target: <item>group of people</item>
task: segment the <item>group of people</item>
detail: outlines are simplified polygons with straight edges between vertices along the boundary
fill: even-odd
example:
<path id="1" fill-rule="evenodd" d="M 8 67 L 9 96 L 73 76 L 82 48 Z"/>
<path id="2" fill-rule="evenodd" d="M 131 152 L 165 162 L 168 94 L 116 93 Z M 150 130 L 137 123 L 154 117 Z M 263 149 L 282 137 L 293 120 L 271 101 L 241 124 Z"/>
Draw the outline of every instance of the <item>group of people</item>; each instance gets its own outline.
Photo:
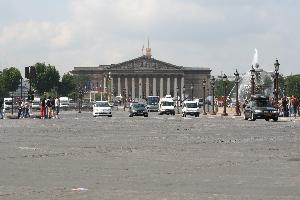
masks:
<path id="1" fill-rule="evenodd" d="M 53 97 L 49 96 L 48 98 L 44 97 L 41 101 L 41 105 L 40 112 L 41 119 L 48 119 L 55 118 L 59 118 L 59 112 L 60 102 L 59 97 Z"/>
<path id="2" fill-rule="evenodd" d="M 281 102 L 280 109 L 283 114 L 284 117 L 288 117 L 290 116 L 297 117 L 295 116 L 300 115 L 299 104 L 299 99 L 295 96 L 293 94 L 293 96 L 289 98 L 285 96 L 285 97 L 282 98 Z"/>
<path id="3" fill-rule="evenodd" d="M 31 106 L 31 103 L 30 102 L 23 99 L 19 99 L 18 104 L 18 119 L 22 118 L 26 118 L 30 117 L 29 111 Z"/>

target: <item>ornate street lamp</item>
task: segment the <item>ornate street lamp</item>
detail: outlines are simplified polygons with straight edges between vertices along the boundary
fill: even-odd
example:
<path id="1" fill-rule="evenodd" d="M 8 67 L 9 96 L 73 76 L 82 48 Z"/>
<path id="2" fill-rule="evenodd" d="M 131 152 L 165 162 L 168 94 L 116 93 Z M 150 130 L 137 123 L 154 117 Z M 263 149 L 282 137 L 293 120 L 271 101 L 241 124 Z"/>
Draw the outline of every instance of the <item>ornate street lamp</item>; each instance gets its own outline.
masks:
<path id="1" fill-rule="evenodd" d="M 275 72 L 274 87 L 275 104 L 277 106 L 278 106 L 278 102 L 279 88 L 279 67 L 280 65 L 277 58 L 275 64 L 274 62 Z"/>
<path id="2" fill-rule="evenodd" d="M 191 86 L 192 98 L 192 102 L 193 100 L 193 96 L 194 84 L 192 82 Z"/>
<path id="3" fill-rule="evenodd" d="M 206 81 L 204 78 L 203 83 L 203 115 L 207 115 L 206 110 L 205 112 L 205 108 L 206 100 L 205 102 L 206 94 L 205 96 L 206 85 Z"/>
<path id="4" fill-rule="evenodd" d="M 239 102 L 238 95 L 238 88 L 239 78 L 239 74 L 237 70 L 237 68 L 235 74 L 234 72 L 235 77 L 235 81 L 236 95 L 236 99 L 235 112 L 236 110 L 235 116 L 239 116 L 241 115 Z"/>
<path id="5" fill-rule="evenodd" d="M 211 115 L 216 115 L 215 110 L 215 78 L 213 75 L 210 80 L 212 89 L 212 111 Z"/>
<path id="6" fill-rule="evenodd" d="M 251 95 L 254 95 L 255 93 L 255 70 L 252 64 L 252 67 L 250 71 L 251 73 Z"/>
<path id="7" fill-rule="evenodd" d="M 185 86 L 185 84 L 182 89 L 184 90 L 182 91 L 184 96 L 183 97 L 183 101 L 185 101 L 185 88 L 186 90 Z"/>
<path id="8" fill-rule="evenodd" d="M 227 111 L 226 113 L 227 101 L 227 94 L 226 96 L 227 90 L 227 77 L 225 73 L 223 76 L 224 95 L 224 100 L 223 105 L 224 103 L 224 107 L 223 111 L 222 116 L 228 116 Z"/>
<path id="9" fill-rule="evenodd" d="M 179 95 L 179 87 L 177 86 L 176 90 L 177 88 L 177 112 L 179 115 L 179 97 L 178 99 Z"/>

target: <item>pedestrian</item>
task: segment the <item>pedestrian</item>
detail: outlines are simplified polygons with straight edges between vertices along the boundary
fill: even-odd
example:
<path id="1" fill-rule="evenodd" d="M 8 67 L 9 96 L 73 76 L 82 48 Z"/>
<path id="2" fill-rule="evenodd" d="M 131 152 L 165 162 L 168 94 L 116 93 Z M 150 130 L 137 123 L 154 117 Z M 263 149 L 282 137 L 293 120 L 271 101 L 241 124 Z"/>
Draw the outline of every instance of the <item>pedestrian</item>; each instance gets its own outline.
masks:
<path id="1" fill-rule="evenodd" d="M 293 95 L 291 98 L 291 104 L 293 116 L 296 117 L 296 115 L 298 111 L 298 101 L 296 97 L 296 96 Z"/>
<path id="2" fill-rule="evenodd" d="M 4 114 L 3 108 L 4 106 L 3 105 L 4 103 L 3 98 L 0 98 L 0 119 L 3 119 L 4 117 L 3 112 Z"/>
<path id="3" fill-rule="evenodd" d="M 30 103 L 27 101 L 25 101 L 24 110 L 24 116 L 25 118 L 29 118 L 29 111 Z"/>
<path id="4" fill-rule="evenodd" d="M 48 119 L 51 119 L 52 115 L 51 116 L 52 112 L 52 107 L 51 100 L 51 96 L 49 96 L 46 102 L 47 111 L 48 117 Z"/>
<path id="5" fill-rule="evenodd" d="M 282 105 L 283 117 L 288 117 L 288 100 L 286 96 L 285 95 L 282 99 Z"/>
<path id="6" fill-rule="evenodd" d="M 55 113 L 56 111 L 55 116 L 57 118 L 59 118 L 60 102 L 60 100 L 58 96 L 55 98 Z"/>
<path id="7" fill-rule="evenodd" d="M 55 105 L 55 98 L 53 97 L 51 98 L 51 102 L 52 110 L 51 108 L 52 112 L 51 114 L 53 119 L 56 118 Z"/>
<path id="8" fill-rule="evenodd" d="M 19 120 L 22 116 L 23 109 L 22 105 L 23 103 L 21 99 L 19 99 L 18 102 L 18 118 Z"/>
<path id="9" fill-rule="evenodd" d="M 46 98 L 44 97 L 41 102 L 41 107 L 40 111 L 41 109 L 40 116 L 41 114 L 41 119 L 45 119 L 46 111 Z"/>

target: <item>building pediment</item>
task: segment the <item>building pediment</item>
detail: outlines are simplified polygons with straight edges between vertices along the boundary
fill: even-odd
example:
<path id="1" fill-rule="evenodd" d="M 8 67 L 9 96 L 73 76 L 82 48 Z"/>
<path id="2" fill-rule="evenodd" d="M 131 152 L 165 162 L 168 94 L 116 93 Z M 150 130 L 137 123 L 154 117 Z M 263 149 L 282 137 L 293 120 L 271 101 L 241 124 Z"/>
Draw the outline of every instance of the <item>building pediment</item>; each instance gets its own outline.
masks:
<path id="1" fill-rule="evenodd" d="M 112 70 L 139 70 L 182 70 L 183 68 L 182 66 L 178 66 L 168 63 L 158 60 L 157 60 L 153 58 L 149 58 L 145 56 L 141 56 L 141 57 L 127 61 L 121 63 L 115 64 L 110 65 L 109 69 Z"/>

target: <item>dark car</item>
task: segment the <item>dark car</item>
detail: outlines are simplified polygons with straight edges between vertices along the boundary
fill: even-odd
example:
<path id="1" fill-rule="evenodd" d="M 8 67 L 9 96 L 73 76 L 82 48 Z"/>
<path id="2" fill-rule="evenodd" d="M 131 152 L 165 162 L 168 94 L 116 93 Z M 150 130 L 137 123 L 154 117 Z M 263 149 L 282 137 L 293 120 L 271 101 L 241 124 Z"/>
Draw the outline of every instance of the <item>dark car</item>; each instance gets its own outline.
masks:
<path id="1" fill-rule="evenodd" d="M 142 103 L 132 103 L 129 108 L 129 117 L 137 116 L 141 116 L 148 117 L 148 112 L 146 104 Z"/>
<path id="2" fill-rule="evenodd" d="M 254 121 L 257 119 L 264 119 L 267 121 L 269 121 L 271 119 L 273 119 L 273 121 L 277 121 L 279 116 L 279 113 L 277 109 L 273 107 L 268 98 L 262 95 L 253 95 L 252 94 L 251 99 L 249 102 L 246 106 L 244 112 L 244 119 L 246 120 L 251 119 L 249 120 Z"/>

